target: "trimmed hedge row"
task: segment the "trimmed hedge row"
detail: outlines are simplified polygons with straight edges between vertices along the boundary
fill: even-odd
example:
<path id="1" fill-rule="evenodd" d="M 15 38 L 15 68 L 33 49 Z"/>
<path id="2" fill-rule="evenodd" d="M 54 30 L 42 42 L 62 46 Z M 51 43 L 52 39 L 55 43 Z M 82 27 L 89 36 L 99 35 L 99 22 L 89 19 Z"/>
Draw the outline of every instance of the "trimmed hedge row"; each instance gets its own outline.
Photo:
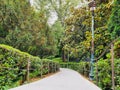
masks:
<path id="1" fill-rule="evenodd" d="M 24 83 L 30 78 L 38 77 L 49 73 L 55 72 L 59 70 L 59 64 L 56 62 L 51 61 L 51 60 L 40 59 L 39 57 L 35 57 L 27 53 L 19 51 L 18 49 L 15 49 L 11 47 L 6 45 L 0 44 L 0 90 L 5 90 L 9 88 L 15 87 L 19 85 Z"/>
<path id="2" fill-rule="evenodd" d="M 80 62 L 78 63 L 74 62 L 70 62 L 64 63 L 66 62 L 60 62 L 60 67 L 65 68 L 73 69 L 74 70 L 87 77 L 89 77 L 89 73 L 90 67 L 89 62 Z"/>
<path id="3" fill-rule="evenodd" d="M 99 84 L 97 85 L 101 88 L 103 89 L 101 90 L 112 90 L 112 79 L 111 68 L 111 64 L 110 60 L 106 59 L 107 60 L 101 60 L 103 59 L 99 60 L 97 63 L 93 64 L 95 65 L 94 68 L 94 77 L 95 75 L 94 80 L 94 82 L 97 83 Z M 89 78 L 90 67 L 90 63 L 88 62 L 82 62 L 82 61 L 78 63 L 72 62 L 66 62 L 68 63 L 64 62 L 59 62 L 61 67 L 64 68 L 69 68 L 79 72 L 81 74 Z M 114 60 L 115 72 L 115 90 L 120 90 L 120 59 L 116 59 Z M 98 75 L 96 71 L 96 70 L 96 66 L 98 69 Z M 97 80 L 99 81 L 96 82 L 96 80 Z"/>

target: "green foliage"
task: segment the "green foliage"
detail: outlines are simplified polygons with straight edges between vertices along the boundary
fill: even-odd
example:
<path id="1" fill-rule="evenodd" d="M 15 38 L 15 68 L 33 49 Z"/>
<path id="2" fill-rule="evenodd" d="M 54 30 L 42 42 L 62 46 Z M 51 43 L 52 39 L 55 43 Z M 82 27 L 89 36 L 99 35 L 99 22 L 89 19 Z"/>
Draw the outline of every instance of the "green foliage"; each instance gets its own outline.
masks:
<path id="1" fill-rule="evenodd" d="M 98 67 L 98 74 L 99 82 L 98 83 L 101 88 L 103 88 L 103 90 L 106 90 L 106 87 L 110 87 L 111 83 L 111 77 L 110 73 L 111 75 L 111 70 L 110 66 L 108 62 L 110 61 L 106 60 L 99 60 L 96 65 L 98 65 L 94 67 Z M 97 78 L 96 75 L 95 78 Z"/>
<path id="2" fill-rule="evenodd" d="M 100 59 L 97 63 L 96 61 L 94 68 L 95 66 L 94 71 L 95 78 L 94 76 L 94 82 L 97 83 L 96 80 L 97 77 L 98 79 L 98 86 L 102 88 L 102 90 L 113 90 L 111 89 L 112 87 L 112 80 L 111 76 L 112 78 L 111 70 L 110 53 L 108 53 L 107 56 L 108 59 Z M 90 63 L 88 62 L 84 62 L 82 61 L 78 63 L 74 62 L 61 62 L 63 61 L 59 58 L 54 58 L 53 60 L 60 63 L 60 66 L 63 68 L 69 68 L 77 71 L 81 74 L 87 77 L 89 77 L 90 65 Z M 116 59 L 114 60 L 115 64 L 114 62 L 115 70 L 115 86 L 116 90 L 119 90 L 120 86 L 119 87 L 120 83 L 120 70 L 119 72 L 120 64 L 120 59 Z M 98 75 L 96 72 L 96 68 L 98 68 Z"/>
<path id="3" fill-rule="evenodd" d="M 63 68 L 67 68 L 72 69 L 79 72 L 81 74 L 87 77 L 89 77 L 89 73 L 90 67 L 89 62 L 80 62 L 78 63 L 74 62 L 70 62 L 64 63 L 66 62 L 60 62 L 60 66 Z"/>
<path id="4" fill-rule="evenodd" d="M 119 60 L 120 56 L 120 38 L 119 40 L 115 42 L 114 47 L 115 54 L 115 58 L 118 58 Z"/>
<path id="5" fill-rule="evenodd" d="M 89 8 L 84 7 L 83 9 L 82 7 L 77 9 L 73 8 L 71 9 L 70 16 L 66 18 L 65 23 L 66 21 L 66 27 L 65 36 L 63 38 L 63 48 L 61 49 L 65 50 L 67 57 L 67 54 L 70 54 L 70 59 L 73 58 L 78 58 L 80 60 L 84 60 L 89 57 L 90 57 L 91 47 L 91 39 L 92 41 L 91 32 L 91 12 L 89 10 L 85 10 Z M 110 37 L 110 33 L 108 31 L 107 25 L 109 17 L 110 16 L 112 7 L 108 1 L 108 0 L 104 1 L 102 1 L 101 4 L 97 4 L 100 5 L 96 8 L 95 13 L 95 27 L 94 34 L 95 38 L 94 39 L 95 57 L 99 57 L 104 51 L 108 46 L 111 40 Z M 100 1 L 97 1 L 97 3 L 100 3 Z M 104 57 L 105 59 L 105 56 Z"/>
<path id="6" fill-rule="evenodd" d="M 102 89 L 103 90 L 113 90 L 111 89 L 112 87 L 112 80 L 111 76 L 112 78 L 111 74 L 112 76 L 111 71 L 111 64 L 109 59 L 104 60 L 102 59 L 98 61 L 95 65 L 95 72 L 96 74 L 96 66 L 98 69 L 98 75 L 95 74 L 95 79 L 96 78 L 98 78 L 98 84 Z M 116 90 L 119 90 L 120 85 L 119 87 L 120 83 L 120 70 L 119 72 L 120 64 L 120 60 L 119 62 L 120 59 L 116 59 L 114 60 L 115 64 L 114 62 L 115 70 L 115 84 Z"/>
<path id="7" fill-rule="evenodd" d="M 88 62 L 82 62 L 84 61 L 78 62 L 63 62 L 61 58 L 53 58 L 52 61 L 59 63 L 61 68 L 67 68 L 72 69 L 87 77 L 89 77 L 90 64 L 89 66 L 90 63 Z"/>
<path id="8" fill-rule="evenodd" d="M 0 0 L 0 43 L 9 45 L 15 47 L 13 48 L 4 45 L 0 45 L 0 89 L 5 89 L 7 88 L 17 86 L 25 81 L 26 81 L 26 75 L 27 71 L 26 69 L 29 58 L 30 60 L 30 78 L 32 78 L 46 74 L 50 72 L 54 72 L 59 69 L 58 63 L 60 63 L 61 67 L 65 67 L 73 69 L 83 74 L 84 75 L 88 76 L 89 72 L 89 62 L 79 62 L 81 63 L 70 62 L 66 63 L 61 61 L 61 59 L 59 58 L 52 60 L 56 62 L 54 62 L 47 60 L 42 59 L 46 57 L 56 56 L 60 56 L 61 52 L 63 58 L 70 61 L 77 61 L 89 59 L 91 50 L 91 13 L 87 7 L 82 7 L 77 9 L 73 8 L 78 4 L 79 0 L 36 0 L 36 7 L 37 11 L 31 6 L 29 0 Z M 120 0 L 115 0 L 113 4 L 110 2 L 114 0 L 96 0 L 97 6 L 95 13 L 95 40 L 94 38 L 95 46 L 95 57 L 98 57 L 106 50 L 104 54 L 103 59 L 111 59 L 109 52 L 106 57 L 106 52 L 108 52 L 108 49 L 106 49 L 111 41 L 111 39 L 115 39 L 120 36 Z M 98 75 L 99 79 L 99 85 L 104 89 L 111 87 L 111 73 L 110 62 L 107 60 L 99 60 L 98 63 L 99 69 L 98 67 L 99 73 Z M 116 75 L 115 79 L 116 85 L 116 90 L 120 88 L 119 69 L 118 71 L 119 65 L 119 60 L 115 60 L 115 65 Z M 56 12 L 58 19 L 51 27 L 48 23 L 50 16 L 51 12 Z M 120 39 L 115 44 L 115 58 L 120 59 Z M 27 52 L 33 55 L 41 57 L 40 58 L 32 56 L 26 53 Z M 108 21 L 109 17 L 110 18 L 109 23 Z M 24 50 L 25 52 L 20 52 Z M 81 2 L 84 0 L 80 0 Z M 20 51 L 16 49 L 22 50 Z"/>
<path id="9" fill-rule="evenodd" d="M 115 60 L 115 86 L 116 90 L 119 90 L 120 88 L 120 69 L 119 71 L 120 67 L 120 59 L 116 59 L 118 60 Z"/>
<path id="10" fill-rule="evenodd" d="M 17 86 L 24 83 L 27 79 L 27 70 L 28 60 L 30 60 L 30 78 L 31 78 L 43 75 L 48 73 L 55 72 L 59 70 L 59 66 L 57 62 L 53 62 L 49 60 L 46 60 L 42 59 L 42 60 L 38 57 L 31 56 L 31 55 L 25 52 L 22 52 L 17 49 L 15 49 L 11 47 L 6 45 L 0 44 L 0 89 L 5 90 L 6 87 L 9 88 Z"/>
<path id="11" fill-rule="evenodd" d="M 65 27 L 65 22 L 64 22 L 66 17 L 69 16 L 70 12 L 70 10 L 71 8 L 76 6 L 79 2 L 78 0 L 73 0 L 75 1 L 71 0 L 47 0 L 49 4 L 51 9 L 50 10 L 50 11 L 54 11 L 57 15 L 58 19 L 63 27 L 64 29 Z"/>
<path id="12" fill-rule="evenodd" d="M 114 39 L 118 37 L 119 35 L 120 37 L 120 1 L 119 0 L 115 0 L 113 6 L 112 12 L 108 25 L 109 31 L 111 34 L 111 38 Z"/>
<path id="13" fill-rule="evenodd" d="M 60 58 L 52 58 L 52 62 L 53 61 L 60 63 L 62 62 L 62 59 Z"/>
<path id="14" fill-rule="evenodd" d="M 63 48 L 61 48 L 65 51 L 66 55 L 69 53 L 70 58 L 76 58 L 83 59 L 86 55 L 87 57 L 86 50 L 88 51 L 90 46 L 90 42 L 88 41 L 89 42 L 84 42 L 85 39 L 86 41 L 86 31 L 87 31 L 89 27 L 87 27 L 87 25 L 83 23 L 88 17 L 89 19 L 89 15 L 87 14 L 88 12 L 84 9 L 86 8 L 82 8 L 78 9 L 73 9 L 71 12 L 71 16 L 65 19 L 67 20 L 65 20 L 66 26 L 65 35 L 62 42 L 63 44 Z"/>
<path id="15" fill-rule="evenodd" d="M 16 27 L 14 31 L 9 31 L 9 33 L 5 38 L 5 42 L 6 44 L 14 47 L 14 48 L 18 48 L 23 51 L 27 51 L 28 49 L 28 45 L 29 47 L 32 43 L 33 39 L 33 37 L 30 32 L 26 33 L 21 31 L 21 30 Z M 24 42 L 26 43 L 23 43 Z"/>
<path id="16" fill-rule="evenodd" d="M 33 55 L 41 57 L 41 58 L 46 57 L 49 55 L 56 55 L 56 52 L 58 55 L 58 48 L 57 50 L 58 43 L 56 43 L 56 37 L 54 37 L 54 33 L 50 28 L 48 25 L 48 21 L 49 15 L 48 11 L 50 11 L 45 8 L 46 6 L 45 1 L 42 1 L 43 3 L 40 9 L 36 12 L 33 7 L 32 8 L 28 0 L 21 0 L 23 1 L 15 0 L 17 1 L 11 0 L 1 0 L 0 3 L 0 39 L 0 43 L 9 45 L 21 50 L 29 53 Z"/>

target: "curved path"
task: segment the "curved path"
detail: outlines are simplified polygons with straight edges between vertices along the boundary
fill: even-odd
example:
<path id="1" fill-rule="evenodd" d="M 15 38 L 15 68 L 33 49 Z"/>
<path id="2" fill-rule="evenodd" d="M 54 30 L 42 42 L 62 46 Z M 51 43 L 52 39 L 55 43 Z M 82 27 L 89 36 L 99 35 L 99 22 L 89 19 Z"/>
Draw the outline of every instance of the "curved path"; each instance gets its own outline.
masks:
<path id="1" fill-rule="evenodd" d="M 56 74 L 51 76 L 35 82 L 29 84 L 23 85 L 9 90 L 102 90 L 95 85 L 81 76 L 80 74 L 75 71 L 68 69 L 60 69 L 60 72 L 56 73 Z"/>

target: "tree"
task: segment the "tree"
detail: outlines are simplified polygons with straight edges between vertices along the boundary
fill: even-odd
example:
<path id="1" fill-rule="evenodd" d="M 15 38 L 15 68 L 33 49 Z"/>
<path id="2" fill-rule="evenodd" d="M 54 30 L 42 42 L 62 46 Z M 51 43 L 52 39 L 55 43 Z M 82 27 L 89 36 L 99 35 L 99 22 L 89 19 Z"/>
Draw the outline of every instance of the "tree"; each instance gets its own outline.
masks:
<path id="1" fill-rule="evenodd" d="M 113 7 L 111 16 L 108 24 L 109 32 L 111 33 L 111 37 L 113 40 L 118 37 L 120 36 L 120 1 L 119 0 L 115 0 Z"/>
<path id="2" fill-rule="evenodd" d="M 1 6 L 0 11 L 1 11 L 0 16 L 1 14 L 1 19 L 0 23 L 2 32 L 3 32 L 2 36 L 1 37 L 0 35 L 1 39 L 5 39 L 0 43 L 4 43 L 12 46 L 16 48 L 18 48 L 24 51 L 27 50 L 27 43 L 26 46 L 24 42 L 27 42 L 27 40 L 30 44 L 29 39 L 31 39 L 32 41 L 32 36 L 30 32 L 28 32 L 32 30 L 30 30 L 31 24 L 30 25 L 31 20 L 32 19 L 30 19 L 32 15 L 33 11 L 33 10 L 30 5 L 30 3 L 26 0 L 20 0 L 22 1 L 16 0 L 17 1 L 11 0 L 1 0 L 2 4 L 0 2 Z"/>
<path id="3" fill-rule="evenodd" d="M 49 4 L 50 2 L 51 10 L 49 10 L 55 13 L 56 13 L 57 16 L 59 21 L 64 28 L 65 28 L 65 22 L 64 22 L 66 17 L 68 17 L 70 13 L 70 8 L 74 7 L 78 4 L 78 0 L 72 1 L 74 0 L 48 0 Z"/>
<path id="4" fill-rule="evenodd" d="M 53 48 L 56 47 L 55 39 L 53 35 L 53 31 L 51 31 L 49 26 L 48 25 L 47 20 L 48 22 L 49 15 L 47 9 L 45 8 L 46 4 L 42 4 L 42 5 L 39 11 L 37 11 L 32 7 L 31 6 L 28 0 L 8 0 L 1 0 L 0 3 L 0 39 L 0 43 L 2 43 L 10 45 L 23 51 L 25 51 L 37 56 L 44 57 L 49 55 L 53 55 L 56 53 L 56 49 Z M 42 1 L 43 3 L 43 0 Z"/>
<path id="5" fill-rule="evenodd" d="M 72 50 L 76 52 L 77 50 L 77 58 L 79 58 L 79 60 L 86 60 L 87 57 L 88 59 L 90 55 L 91 41 L 91 15 L 90 11 L 86 10 L 88 9 L 84 7 L 82 9 L 82 7 L 78 9 L 71 9 L 72 13 L 71 11 L 70 17 L 69 17 L 65 20 L 66 22 L 66 37 L 64 37 L 65 41 L 62 41 L 66 43 L 65 44 L 64 46 L 69 46 L 69 47 L 68 51 L 72 52 Z M 110 14 L 107 13 L 111 13 L 111 8 L 112 8 L 110 4 L 110 3 L 105 3 L 100 4 L 97 8 L 95 12 L 95 57 L 97 57 L 101 56 L 102 53 L 103 58 L 106 58 L 106 56 L 104 52 L 108 46 L 110 42 L 110 34 L 107 29 L 107 25 Z M 74 56 L 76 55 L 72 55 L 73 54 L 75 53 L 73 53 L 71 55 Z M 70 48 L 74 48 L 72 49 L 70 49 Z"/>

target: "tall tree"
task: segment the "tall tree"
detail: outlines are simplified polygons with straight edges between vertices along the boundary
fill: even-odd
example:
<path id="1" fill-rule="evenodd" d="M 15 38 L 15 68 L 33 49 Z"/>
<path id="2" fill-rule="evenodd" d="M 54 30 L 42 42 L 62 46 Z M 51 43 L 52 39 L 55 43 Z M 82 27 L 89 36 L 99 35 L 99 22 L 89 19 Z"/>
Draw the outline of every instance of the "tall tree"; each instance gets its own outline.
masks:
<path id="1" fill-rule="evenodd" d="M 0 42 L 3 43 L 8 44 L 17 48 L 24 50 L 25 49 L 26 51 L 25 47 L 24 49 L 20 47 L 24 47 L 25 46 L 23 45 L 28 46 L 22 43 L 24 42 L 21 41 L 25 41 L 23 40 L 24 38 L 25 40 L 26 41 L 28 40 L 29 41 L 28 39 L 31 39 L 30 36 L 31 38 L 31 34 L 29 33 L 28 33 L 30 29 L 30 25 L 29 21 L 30 23 L 31 14 L 33 11 L 31 7 L 29 2 L 25 0 L 19 1 L 20 0 L 13 1 L 15 0 L 5 0 L 0 2 L 3 2 L 0 9 L 2 10 L 0 10 L 1 12 L 1 18 L 2 18 L 0 22 L 0 24 L 2 28 L 1 30 L 2 30 L 5 35 L 5 31 L 6 32 L 8 33 L 1 38 L 4 38 L 4 42 Z M 27 38 L 26 40 L 25 38 Z"/>
<path id="2" fill-rule="evenodd" d="M 113 7 L 112 13 L 110 18 L 108 26 L 109 30 L 109 31 L 111 34 L 111 38 L 114 39 L 120 36 L 120 1 L 119 0 L 115 0 Z"/>
<path id="3" fill-rule="evenodd" d="M 70 8 L 73 7 L 74 7 L 78 4 L 78 0 L 72 1 L 74 0 L 46 0 L 50 3 L 51 9 L 51 11 L 55 13 L 57 15 L 58 19 L 63 27 L 65 27 L 65 21 L 64 23 L 65 18 L 69 16 L 70 12 Z"/>
<path id="4" fill-rule="evenodd" d="M 73 54 L 73 57 L 78 56 L 76 57 L 80 59 L 78 60 L 86 60 L 86 58 L 89 58 L 91 45 L 90 42 L 91 44 L 91 15 L 90 11 L 86 10 L 88 9 L 84 7 L 82 9 L 82 7 L 78 9 L 70 9 L 72 10 L 71 15 L 71 16 L 66 19 L 66 37 L 64 37 L 64 40 L 66 41 L 62 41 L 66 44 L 63 46 L 69 46 L 69 52 L 73 52 L 70 56 Z M 103 3 L 99 5 L 99 8 L 98 6 L 95 12 L 95 57 L 99 57 L 100 55 L 100 57 L 104 55 L 103 59 L 104 58 L 106 58 L 104 53 L 110 42 L 110 34 L 107 29 L 107 24 L 110 14 L 107 13 L 111 13 L 111 8 L 112 8 L 110 3 L 105 3 L 104 5 L 104 1 Z M 78 52 L 76 53 L 79 55 L 74 55 L 75 53 L 76 52 Z"/>
<path id="5" fill-rule="evenodd" d="M 28 0 L 8 0 L 1 0 L 0 3 L 0 17 L 1 15 L 0 22 L 0 32 L 3 32 L 1 33 L 0 34 L 0 43 L 4 43 L 10 45 L 23 51 L 26 51 L 34 55 L 36 55 L 42 57 L 55 54 L 56 50 L 55 52 L 54 46 L 56 45 L 55 40 L 52 35 L 54 33 L 52 32 L 51 32 L 47 22 L 49 17 L 49 13 L 48 15 L 47 10 L 45 7 L 47 5 L 42 4 L 42 5 L 39 11 L 37 9 L 37 11 L 32 7 L 31 6 Z M 43 3 L 43 0 L 42 1 Z"/>

